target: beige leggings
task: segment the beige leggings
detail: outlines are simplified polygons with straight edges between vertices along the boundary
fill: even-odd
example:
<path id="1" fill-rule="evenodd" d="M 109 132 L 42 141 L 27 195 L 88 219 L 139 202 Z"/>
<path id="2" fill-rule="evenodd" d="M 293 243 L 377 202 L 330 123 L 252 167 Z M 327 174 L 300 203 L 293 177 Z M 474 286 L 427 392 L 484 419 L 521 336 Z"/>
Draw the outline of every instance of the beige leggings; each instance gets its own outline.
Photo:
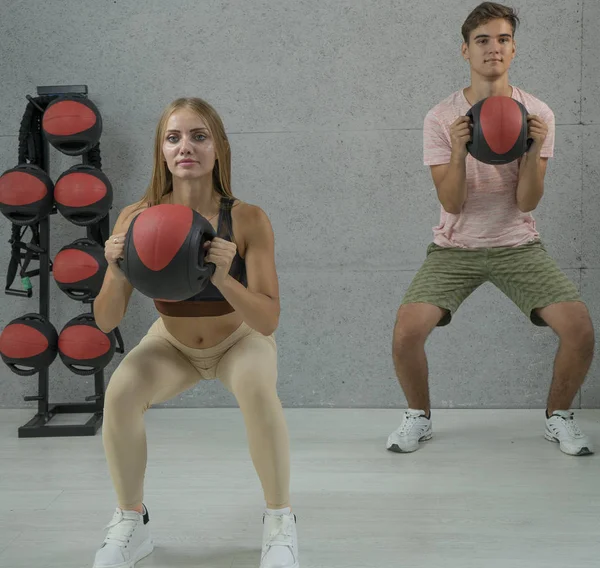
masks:
<path id="1" fill-rule="evenodd" d="M 190 388 L 202 379 L 218 378 L 236 398 L 244 418 L 251 457 L 262 486 L 267 506 L 275 509 L 289 506 L 289 488 L 290 468 L 288 432 L 281 403 L 276 390 L 277 374 L 276 344 L 273 336 L 266 337 L 244 324 L 217 346 L 206 349 L 193 349 L 182 344 L 166 330 L 163 321 L 159 318 L 137 346 L 128 353 L 112 375 L 106 392 L 103 427 L 103 441 L 110 474 L 117 494 L 119 507 L 130 510 L 142 503 L 147 454 L 144 413 L 151 405 L 165 401 Z"/>

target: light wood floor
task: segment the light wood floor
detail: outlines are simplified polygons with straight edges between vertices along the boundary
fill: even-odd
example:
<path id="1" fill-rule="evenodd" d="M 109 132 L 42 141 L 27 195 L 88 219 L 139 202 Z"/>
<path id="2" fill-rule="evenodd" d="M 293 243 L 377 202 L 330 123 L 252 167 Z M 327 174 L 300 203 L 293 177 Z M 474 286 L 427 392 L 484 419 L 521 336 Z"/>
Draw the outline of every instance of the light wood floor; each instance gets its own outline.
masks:
<path id="1" fill-rule="evenodd" d="M 386 436 L 401 422 L 400 410 L 286 409 L 292 443 L 292 500 L 298 516 L 301 568 L 546 568 L 551 566 L 600 567 L 600 453 L 586 457 L 569 457 L 543 438 L 543 411 L 457 410 L 434 411 L 434 438 L 412 455 L 398 455 L 385 451 Z M 248 454 L 241 415 L 237 409 L 152 409 L 146 414 L 149 454 L 145 501 L 149 509 L 156 548 L 137 568 L 257 568 L 261 534 L 262 494 Z M 114 497 L 104 460 L 101 437 L 17 439 L 17 428 L 32 418 L 32 411 L 0 410 L 0 568 L 89 568 L 114 508 Z M 591 435 L 600 451 L 600 410 L 577 411 L 580 426 Z"/>

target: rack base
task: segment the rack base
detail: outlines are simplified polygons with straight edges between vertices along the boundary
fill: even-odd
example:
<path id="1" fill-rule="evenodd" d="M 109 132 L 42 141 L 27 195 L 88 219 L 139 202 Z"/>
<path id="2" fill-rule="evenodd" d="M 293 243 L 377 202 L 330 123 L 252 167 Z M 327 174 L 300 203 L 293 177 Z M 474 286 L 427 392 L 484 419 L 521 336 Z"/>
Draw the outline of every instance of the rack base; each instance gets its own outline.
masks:
<path id="1" fill-rule="evenodd" d="M 65 403 L 61 404 L 51 405 L 47 414 L 38 413 L 28 422 L 18 429 L 18 438 L 47 437 L 78 436 L 94 436 L 102 425 L 103 415 L 103 411 L 99 410 L 96 403 Z M 56 415 L 63 414 L 93 414 L 85 424 L 52 425 L 51 422 Z"/>

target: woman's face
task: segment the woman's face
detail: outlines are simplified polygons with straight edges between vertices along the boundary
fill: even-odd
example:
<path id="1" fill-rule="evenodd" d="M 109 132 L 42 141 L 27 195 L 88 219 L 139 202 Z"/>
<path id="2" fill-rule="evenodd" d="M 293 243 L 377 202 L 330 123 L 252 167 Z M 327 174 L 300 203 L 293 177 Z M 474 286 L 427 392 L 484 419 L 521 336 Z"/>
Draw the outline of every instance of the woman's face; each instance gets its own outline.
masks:
<path id="1" fill-rule="evenodd" d="M 216 152 L 213 138 L 204 120 L 192 111 L 188 109 L 181 109 L 176 111 L 169 117 L 162 145 L 163 155 L 168 168 L 174 177 L 185 179 L 192 179 L 211 175 L 216 161 Z"/>

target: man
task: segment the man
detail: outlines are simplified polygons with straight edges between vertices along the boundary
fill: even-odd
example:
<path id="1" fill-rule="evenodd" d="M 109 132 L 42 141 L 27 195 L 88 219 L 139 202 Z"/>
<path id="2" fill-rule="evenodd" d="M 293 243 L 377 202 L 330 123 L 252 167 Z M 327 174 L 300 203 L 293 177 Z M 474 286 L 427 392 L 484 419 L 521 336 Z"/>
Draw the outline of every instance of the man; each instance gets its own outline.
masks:
<path id="1" fill-rule="evenodd" d="M 554 153 L 554 114 L 545 103 L 509 83 L 508 72 L 516 51 L 514 35 L 519 19 L 511 8 L 492 2 L 484 2 L 472 11 L 462 26 L 462 55 L 470 65 L 471 85 L 451 95 L 428 112 L 424 122 L 424 163 L 429 166 L 442 208 L 440 222 L 433 230 L 435 238 L 428 248 L 425 261 L 409 287 L 398 312 L 393 337 L 393 356 L 396 372 L 409 406 L 399 428 L 388 437 L 387 449 L 397 452 L 412 452 L 432 436 L 425 343 L 433 328 L 448 324 L 461 303 L 485 281 L 492 282 L 514 302 L 536 326 L 549 326 L 561 340 L 554 363 L 553 378 L 547 403 L 545 438 L 558 443 L 561 450 L 570 455 L 593 454 L 591 440 L 581 432 L 569 408 L 592 362 L 594 347 L 594 331 L 588 311 L 576 288 L 547 253 L 541 241 L 531 214 L 542 198 L 547 161 Z M 520 159 L 508 164 L 496 166 L 485 164 L 468 155 L 466 144 L 471 136 L 470 120 L 465 116 L 470 107 L 482 99 L 495 95 L 511 97 L 522 103 L 528 111 L 528 136 L 534 140 L 527 153 Z"/>

